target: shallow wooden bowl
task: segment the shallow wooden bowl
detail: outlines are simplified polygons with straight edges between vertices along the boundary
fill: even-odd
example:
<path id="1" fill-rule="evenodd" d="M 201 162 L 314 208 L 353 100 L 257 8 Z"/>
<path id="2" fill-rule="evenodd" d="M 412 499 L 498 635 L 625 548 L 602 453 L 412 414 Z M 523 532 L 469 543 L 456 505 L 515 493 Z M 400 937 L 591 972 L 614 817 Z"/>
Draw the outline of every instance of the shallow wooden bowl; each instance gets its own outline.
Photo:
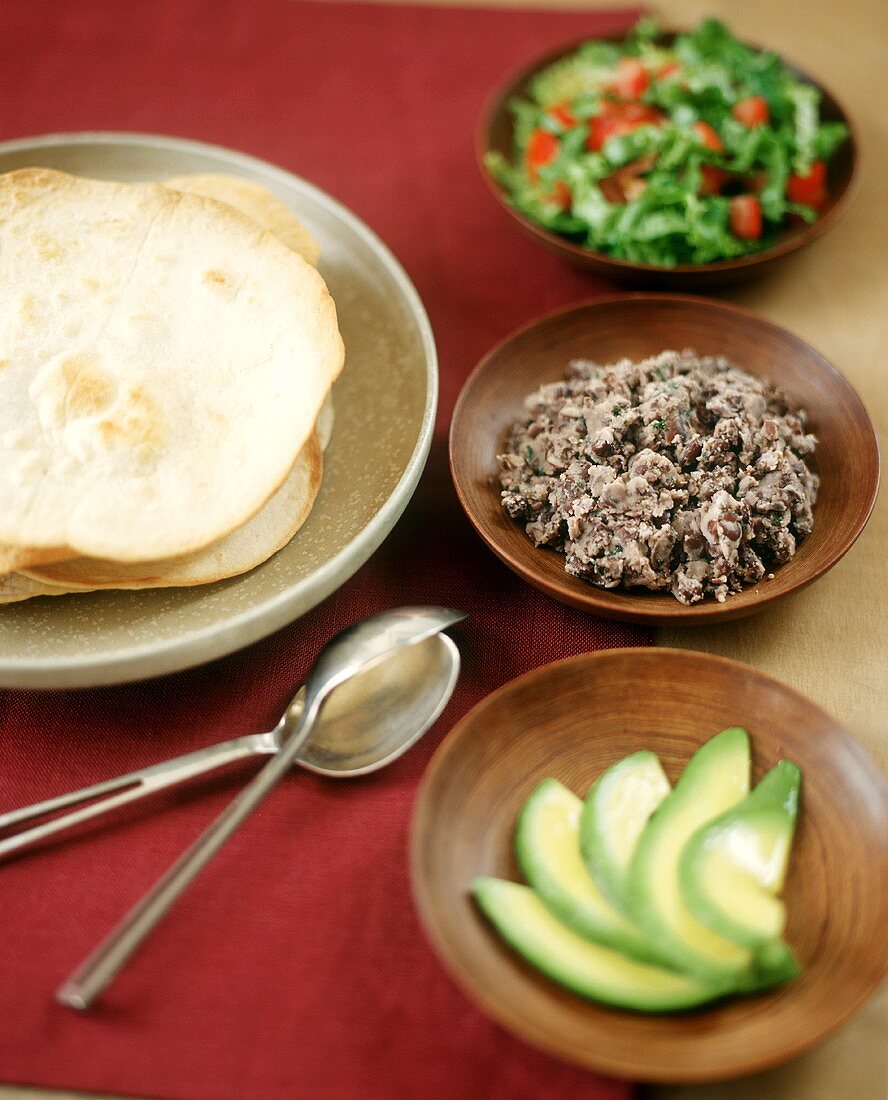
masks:
<path id="1" fill-rule="evenodd" d="M 877 986 L 886 969 L 885 929 L 888 924 L 888 785 L 871 758 L 837 721 L 800 695 L 750 667 L 699 653 L 649 648 L 594 652 L 551 664 L 510 683 L 475 707 L 444 740 L 423 780 L 412 827 L 412 875 L 414 896 L 427 932 L 444 965 L 469 996 L 506 1028 L 558 1058 L 617 1076 L 649 1082 L 701 1082 L 750 1074 L 789 1060 L 816 1044 L 851 1016 Z M 779 758 L 793 759 L 803 771 L 802 806 L 785 893 L 788 911 L 787 939 L 804 968 L 797 980 L 772 992 L 723 1001 L 710 1008 L 672 1015 L 648 1016 L 601 1006 L 568 993 L 527 965 L 503 943 L 474 906 L 468 890 L 475 875 L 492 875 L 520 881 L 511 846 L 518 809 L 538 782 L 552 775 L 583 797 L 602 770 L 628 753 L 647 747 L 657 752 L 673 783 L 699 744 L 731 724 L 750 730 L 756 782 Z"/>
<path id="2" fill-rule="evenodd" d="M 512 98 L 525 96 L 528 84 L 538 72 L 571 53 L 587 40 L 589 36 L 547 53 L 508 77 L 492 96 L 478 126 L 475 140 L 476 156 L 483 176 L 495 198 L 525 233 L 572 265 L 617 282 L 638 287 L 692 290 L 705 290 L 746 280 L 770 272 L 788 257 L 819 237 L 834 225 L 846 207 L 856 185 L 859 166 L 858 145 L 850 118 L 837 99 L 821 84 L 788 62 L 783 62 L 800 79 L 818 88 L 821 94 L 820 116 L 823 121 L 841 121 L 849 127 L 850 135 L 828 163 L 827 178 L 830 198 L 814 225 L 791 225 L 783 229 L 774 245 L 753 255 L 701 265 L 685 264 L 668 268 L 617 259 L 578 244 L 539 225 L 514 208 L 509 202 L 506 191 L 487 169 L 485 159 L 487 152 L 498 152 L 509 160 L 513 158 L 513 117 L 507 106 Z M 621 42 L 625 33 L 596 36 L 603 40 Z M 675 38 L 675 31 L 662 35 L 662 41 L 667 44 Z"/>
<path id="3" fill-rule="evenodd" d="M 745 310 L 701 298 L 655 294 L 633 294 L 572 306 L 547 316 L 509 336 L 483 359 L 466 383 L 455 408 L 450 433 L 451 470 L 458 496 L 471 522 L 488 546 L 521 577 L 563 603 L 610 618 L 653 624 L 699 624 L 747 616 L 818 579 L 846 553 L 863 530 L 875 502 L 879 481 L 879 454 L 875 431 L 861 400 L 845 378 L 820 354 L 795 335 Z M 521 523 L 511 520 L 501 508 L 497 456 L 503 448 L 510 425 L 522 415 L 524 397 L 544 383 L 561 379 L 569 361 L 577 357 L 610 363 L 627 356 L 637 360 L 664 350 L 691 347 L 701 354 L 723 354 L 752 373 L 762 375 L 782 388 L 791 401 L 809 411 L 811 429 L 820 441 L 812 464 L 822 477 L 813 530 L 792 559 L 767 580 L 719 603 L 712 598 L 685 607 L 671 596 L 634 589 L 607 590 L 565 573 L 563 554 L 533 546 Z"/>

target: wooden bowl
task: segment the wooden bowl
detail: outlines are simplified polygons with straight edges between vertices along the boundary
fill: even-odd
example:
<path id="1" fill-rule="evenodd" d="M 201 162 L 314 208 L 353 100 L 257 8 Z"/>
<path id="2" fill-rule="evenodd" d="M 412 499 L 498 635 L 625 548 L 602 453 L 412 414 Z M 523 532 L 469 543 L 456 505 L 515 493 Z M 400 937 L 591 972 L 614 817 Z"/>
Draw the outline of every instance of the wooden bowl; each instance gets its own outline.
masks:
<path id="1" fill-rule="evenodd" d="M 570 658 L 528 673 L 483 700 L 450 732 L 431 762 L 422 784 L 412 826 L 412 880 L 416 904 L 435 950 L 463 990 L 504 1027 L 562 1060 L 621 1077 L 650 1082 L 703 1082 L 758 1072 L 800 1055 L 845 1022 L 876 988 L 886 969 L 885 929 L 888 924 L 888 784 L 866 752 L 836 720 L 802 696 L 750 667 L 700 653 L 651 648 L 602 651 Z M 803 771 L 802 807 L 784 895 L 788 911 L 787 939 L 804 969 L 790 984 L 764 994 L 737 997 L 694 1012 L 649 1016 L 602 1006 L 569 993 L 526 964 L 502 942 L 475 907 L 468 890 L 475 875 L 493 875 L 521 882 L 511 847 L 518 809 L 538 782 L 552 775 L 582 797 L 605 767 L 641 748 L 654 749 L 673 783 L 698 746 L 729 725 L 744 725 L 751 733 L 755 781 L 780 758 L 793 759 Z"/>
<path id="2" fill-rule="evenodd" d="M 847 205 L 857 181 L 859 160 L 858 145 L 850 118 L 839 102 L 825 87 L 791 64 L 784 62 L 797 78 L 818 88 L 821 94 L 820 116 L 823 121 L 841 121 L 850 128 L 849 137 L 835 153 L 828 165 L 829 201 L 814 225 L 786 226 L 773 246 L 749 256 L 706 264 L 684 264 L 669 268 L 617 259 L 578 244 L 537 224 L 510 205 L 506 191 L 487 169 L 484 158 L 489 151 L 498 152 L 511 161 L 513 157 L 513 119 L 507 105 L 512 98 L 525 96 L 528 84 L 536 74 L 589 40 L 588 36 L 546 54 L 507 78 L 492 96 L 476 131 L 475 146 L 479 167 L 494 197 L 526 233 L 573 265 L 614 281 L 638 287 L 695 290 L 706 290 L 752 278 L 770 271 L 790 255 L 825 233 L 837 220 Z M 620 42 L 626 37 L 621 33 L 598 36 L 601 40 Z M 676 31 L 663 35 L 661 41 L 668 45 L 676 36 Z"/>
<path id="3" fill-rule="evenodd" d="M 855 542 L 869 518 L 879 487 L 879 455 L 875 431 L 863 403 L 848 382 L 823 356 L 793 334 L 745 310 L 701 298 L 655 294 L 633 294 L 601 299 L 555 312 L 511 335 L 484 358 L 464 385 L 453 415 L 450 436 L 450 464 L 456 490 L 467 515 L 486 544 L 521 577 L 561 602 L 605 617 L 648 624 L 703 623 L 746 616 L 811 583 L 833 566 Z M 534 546 L 519 523 L 510 519 L 501 507 L 497 459 L 511 424 L 522 416 L 523 398 L 544 383 L 560 379 L 572 358 L 589 358 L 605 363 L 628 356 L 636 360 L 669 349 L 689 348 L 708 355 L 721 354 L 778 385 L 793 402 L 810 413 L 811 429 L 820 441 L 812 464 L 822 476 L 813 531 L 790 561 L 775 571 L 774 576 L 719 603 L 711 598 L 687 607 L 669 595 L 640 590 L 604 589 L 565 573 L 563 554 Z"/>

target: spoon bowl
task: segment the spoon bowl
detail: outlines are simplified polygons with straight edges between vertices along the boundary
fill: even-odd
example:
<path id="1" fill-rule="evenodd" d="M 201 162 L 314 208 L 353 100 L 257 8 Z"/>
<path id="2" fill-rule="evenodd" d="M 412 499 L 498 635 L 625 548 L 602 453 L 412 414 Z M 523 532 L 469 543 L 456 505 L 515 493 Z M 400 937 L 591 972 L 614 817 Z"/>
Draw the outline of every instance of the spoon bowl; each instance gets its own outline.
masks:
<path id="1" fill-rule="evenodd" d="M 386 766 L 407 751 L 436 721 L 452 694 L 460 669 L 459 650 L 448 635 L 436 634 L 418 643 L 393 651 L 389 656 L 354 674 L 333 691 L 321 711 L 311 738 L 298 753 L 296 761 L 301 767 L 319 774 L 340 778 L 364 775 Z M 288 710 L 295 719 L 304 709 L 304 691 L 300 691 Z"/>

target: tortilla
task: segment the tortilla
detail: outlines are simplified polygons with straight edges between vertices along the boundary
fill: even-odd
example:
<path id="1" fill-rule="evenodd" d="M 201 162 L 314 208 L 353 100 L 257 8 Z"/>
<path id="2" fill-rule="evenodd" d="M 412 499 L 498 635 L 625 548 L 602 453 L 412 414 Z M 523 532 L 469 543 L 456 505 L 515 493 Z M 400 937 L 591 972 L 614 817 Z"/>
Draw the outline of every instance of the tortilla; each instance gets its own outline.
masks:
<path id="1" fill-rule="evenodd" d="M 234 208 L 274 235 L 288 247 L 316 268 L 321 254 L 320 245 L 307 229 L 295 218 L 287 205 L 264 186 L 252 180 L 220 174 L 196 174 L 171 178 L 161 181 L 165 187 L 217 200 Z"/>
<path id="2" fill-rule="evenodd" d="M 70 559 L 71 551 L 64 547 L 38 549 L 27 547 L 17 547 L 9 545 L 0 545 L 0 575 L 15 572 L 33 565 L 38 565 Z"/>
<path id="3" fill-rule="evenodd" d="M 151 561 L 202 549 L 247 521 L 285 480 L 342 365 L 343 353 L 333 305 L 322 279 L 307 263 L 244 216 L 216 201 L 154 185 L 132 185 L 82 180 L 45 169 L 27 169 L 0 177 L 0 328 L 4 335 L 0 386 L 0 542 L 39 550 L 67 546 L 78 554 L 123 561 Z"/>
<path id="4" fill-rule="evenodd" d="M 229 205 L 273 234 L 293 251 L 301 256 L 315 268 L 321 257 L 320 245 L 305 226 L 297 219 L 287 205 L 263 185 L 252 180 L 221 174 L 192 174 L 159 181 L 166 187 L 203 196 Z M 317 421 L 316 427 L 322 449 L 326 450 L 332 431 L 334 416 L 332 396 L 328 394 Z"/>
<path id="5" fill-rule="evenodd" d="M 179 177 L 160 182 L 175 190 L 190 192 L 226 203 L 271 232 L 313 266 L 317 265 L 321 248 L 306 228 L 299 222 L 286 205 L 262 185 L 252 181 L 224 175 L 206 174 Z M 52 563 L 71 560 L 76 555 L 67 547 L 49 548 L 17 547 L 0 544 L 0 575 Z M 317 420 L 317 432 L 322 449 L 326 449 L 331 434 L 334 417 L 332 395 L 328 394 Z"/>
<path id="6" fill-rule="evenodd" d="M 91 558 L 81 558 L 24 571 L 23 577 L 41 584 L 72 591 L 90 591 L 100 589 L 136 589 L 158 587 L 183 587 L 207 584 L 247 572 L 268 559 L 289 542 L 308 517 L 322 480 L 323 458 L 317 434 L 313 433 L 284 484 L 253 519 L 221 540 L 199 552 L 176 558 L 143 563 L 124 563 Z"/>
<path id="7" fill-rule="evenodd" d="M 12 573 L 0 577 L 0 606 L 24 601 L 42 595 L 65 595 L 70 593 L 70 589 L 43 584 L 22 574 Z"/>

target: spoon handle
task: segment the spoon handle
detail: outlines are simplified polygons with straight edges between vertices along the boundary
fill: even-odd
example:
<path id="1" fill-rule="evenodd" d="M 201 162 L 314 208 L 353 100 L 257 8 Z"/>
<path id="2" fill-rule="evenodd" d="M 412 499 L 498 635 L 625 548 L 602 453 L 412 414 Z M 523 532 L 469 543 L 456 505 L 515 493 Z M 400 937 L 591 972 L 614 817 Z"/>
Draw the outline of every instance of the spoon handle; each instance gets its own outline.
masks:
<path id="1" fill-rule="evenodd" d="M 112 980 L 159 921 L 212 857 L 273 788 L 290 767 L 299 749 L 310 734 L 315 712 L 303 716 L 284 746 L 173 865 L 88 958 L 63 984 L 56 993 L 56 999 L 64 1006 L 86 1010 Z"/>
<path id="2" fill-rule="evenodd" d="M 0 831 L 47 814 L 94 799 L 100 799 L 73 811 L 0 840 L 0 860 L 45 838 L 128 803 L 238 760 L 274 751 L 267 733 L 237 738 L 218 744 L 66 794 L 8 812 L 0 815 Z"/>

